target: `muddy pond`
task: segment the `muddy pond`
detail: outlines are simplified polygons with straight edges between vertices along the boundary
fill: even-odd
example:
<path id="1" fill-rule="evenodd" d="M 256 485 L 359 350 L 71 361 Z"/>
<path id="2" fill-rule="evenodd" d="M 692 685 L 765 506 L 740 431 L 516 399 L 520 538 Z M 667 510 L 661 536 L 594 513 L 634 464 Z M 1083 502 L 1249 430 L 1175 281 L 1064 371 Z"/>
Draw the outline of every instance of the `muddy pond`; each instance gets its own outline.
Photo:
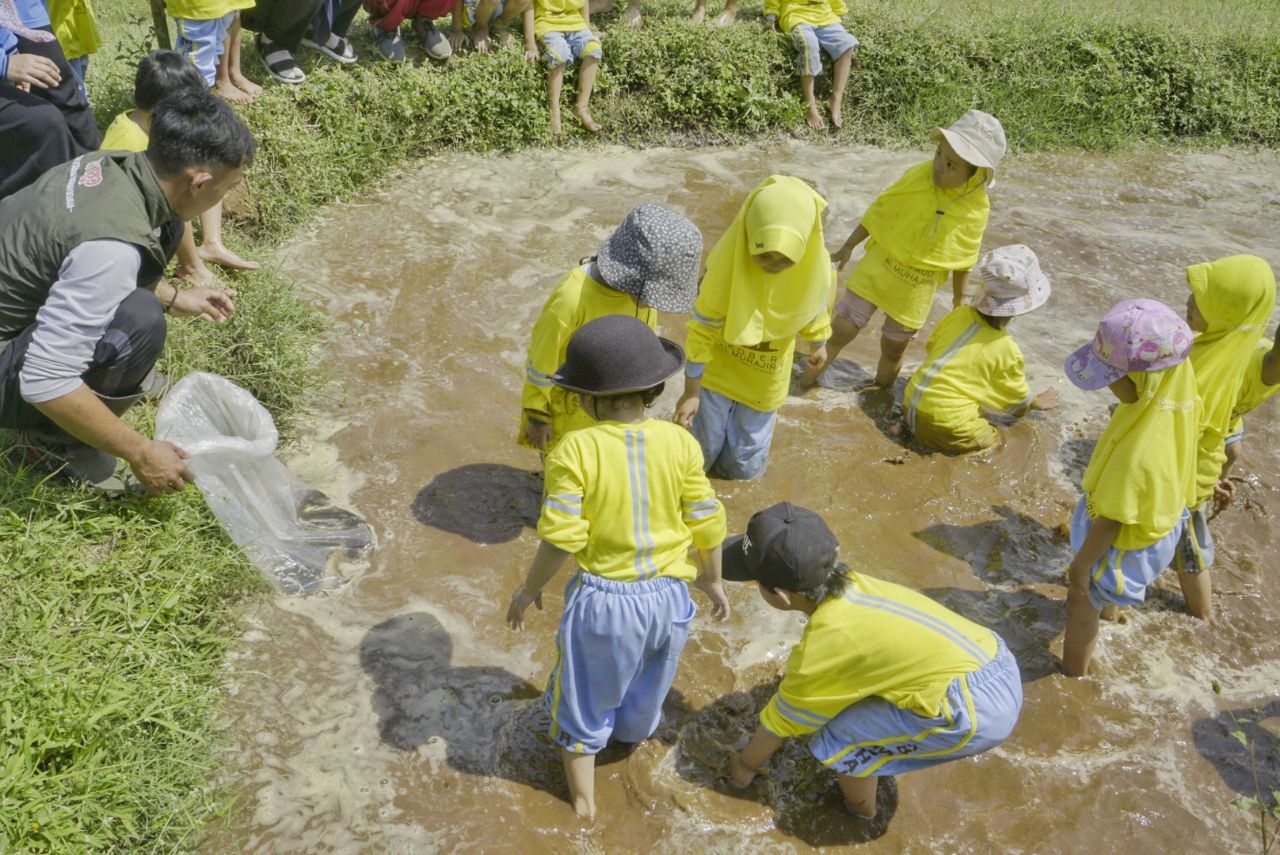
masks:
<path id="1" fill-rule="evenodd" d="M 206 850 L 284 853 L 553 852 L 801 852 L 852 846 L 856 829 L 839 810 L 834 783 L 798 743 L 776 756 L 752 790 L 731 793 L 717 782 L 718 767 L 751 730 L 802 627 L 797 616 L 771 611 L 749 585 L 730 591 L 735 613 L 724 625 L 699 614 L 655 739 L 597 771 L 598 821 L 590 828 L 575 820 L 538 698 L 553 661 L 563 575 L 551 583 L 522 635 L 504 627 L 505 605 L 535 549 L 539 459 L 514 443 L 527 335 L 550 288 L 640 201 L 660 202 L 688 214 L 714 244 L 749 189 L 773 171 L 811 178 L 828 199 L 827 244 L 837 247 L 875 194 L 927 153 L 791 143 L 733 149 L 635 151 L 611 148 L 427 160 L 363 199 L 333 206 L 280 254 L 279 265 L 333 321 L 323 358 L 336 383 L 321 402 L 310 437 L 289 461 L 297 473 L 365 516 L 379 539 L 373 562 L 338 590 L 265 602 L 245 617 L 245 636 L 228 665 L 233 750 L 225 761 L 244 810 L 209 836 Z M 1244 729 L 1255 747 L 1262 790 L 1280 789 L 1280 588 L 1275 521 L 1280 508 L 1280 426 L 1274 401 L 1250 417 L 1237 501 L 1217 518 L 1216 623 L 1210 627 L 1183 615 L 1175 578 L 1163 578 L 1126 625 L 1103 625 L 1091 679 L 1072 681 L 1058 673 L 1068 548 L 1064 531 L 1090 451 L 1106 420 L 1108 395 L 1081 392 L 1062 379 L 1062 358 L 1090 337 L 1101 312 L 1121 298 L 1150 295 L 1182 308 L 1186 265 L 1248 250 L 1280 267 L 1280 158 L 1264 153 L 1171 154 L 1155 151 L 1111 157 L 1070 153 L 1008 157 L 998 179 L 984 248 L 1023 242 L 1035 249 L 1055 289 L 1047 306 L 1009 326 L 1025 355 L 1032 390 L 1056 385 L 1065 406 L 1007 427 L 1001 446 L 973 457 L 950 457 L 908 449 L 891 433 L 892 398 L 866 389 L 878 339 L 863 335 L 816 389 L 790 397 L 782 410 L 767 475 L 754 484 L 715 482 L 736 532 L 756 509 L 787 498 L 823 512 L 855 568 L 915 587 L 1002 634 L 1021 664 L 1026 703 L 1012 739 L 990 753 L 899 778 L 900 804 L 885 836 L 855 848 L 868 852 L 1257 852 L 1256 821 L 1230 803 L 1256 790 L 1247 752 L 1228 732 Z M 663 317 L 663 333 L 683 340 L 683 318 Z M 949 307 L 949 288 L 936 299 L 929 328 Z M 909 349 L 904 379 L 924 355 L 920 341 Z M 668 390 L 656 412 L 670 415 L 675 390 Z"/>

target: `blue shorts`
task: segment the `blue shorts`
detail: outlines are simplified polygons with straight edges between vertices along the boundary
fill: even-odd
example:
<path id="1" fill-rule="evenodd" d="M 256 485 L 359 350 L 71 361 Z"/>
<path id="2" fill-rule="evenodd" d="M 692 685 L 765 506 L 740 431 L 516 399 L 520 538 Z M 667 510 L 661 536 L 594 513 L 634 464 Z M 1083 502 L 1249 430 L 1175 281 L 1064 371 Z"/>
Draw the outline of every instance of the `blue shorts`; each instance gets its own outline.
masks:
<path id="1" fill-rule="evenodd" d="M 1215 546 L 1206 515 L 1212 500 L 1208 500 L 1198 508 L 1189 509 L 1178 544 L 1174 562 L 1177 572 L 1194 575 L 1210 569 L 1215 560 Z"/>
<path id="2" fill-rule="evenodd" d="M 579 571 L 566 585 L 564 610 L 557 637 L 558 657 L 543 697 L 552 718 L 550 735 L 560 746 L 575 753 L 594 754 L 602 750 L 611 737 L 624 742 L 639 742 L 654 734 L 660 722 L 662 705 L 672 684 L 681 651 L 686 643 L 695 609 L 685 582 L 667 576 L 638 582 L 616 582 Z"/>
<path id="3" fill-rule="evenodd" d="M 236 17 L 237 12 L 231 12 L 219 18 L 200 20 L 184 18 L 174 18 L 177 34 L 175 50 L 193 63 L 203 76 L 208 86 L 212 87 L 216 78 L 216 69 L 219 57 L 223 54 L 226 36 Z"/>
<path id="4" fill-rule="evenodd" d="M 690 428 L 701 447 L 704 458 L 704 470 L 713 476 L 730 480 L 753 480 L 763 475 L 767 465 L 768 455 L 777 415 L 776 411 L 762 412 L 734 400 L 720 393 L 703 388 L 700 395 L 700 405 Z"/>
<path id="5" fill-rule="evenodd" d="M 819 27 L 809 24 L 799 24 L 793 27 L 790 34 L 798 52 L 798 75 L 803 76 L 820 76 L 823 72 L 821 54 L 824 50 L 832 61 L 836 61 L 846 53 L 858 47 L 859 41 L 839 23 Z"/>
<path id="6" fill-rule="evenodd" d="M 1128 550 L 1110 547 L 1107 552 L 1091 569 L 1089 596 L 1094 608 L 1100 610 L 1107 606 L 1136 606 L 1144 601 L 1146 588 L 1174 561 L 1180 537 L 1189 518 L 1186 513 L 1173 529 L 1158 541 L 1142 549 Z M 1092 524 L 1083 495 L 1078 502 L 1071 521 L 1070 542 L 1072 549 L 1079 551 Z"/>
<path id="7" fill-rule="evenodd" d="M 860 777 L 871 775 L 898 775 L 984 752 L 1007 739 L 1017 722 L 1022 704 L 1021 678 L 1016 661 L 999 636 L 996 656 L 973 673 L 954 678 L 948 688 L 941 716 L 929 717 L 899 707 L 879 697 L 870 697 L 848 707 L 814 735 L 809 748 L 814 757 L 839 774 Z"/>
<path id="8" fill-rule="evenodd" d="M 598 60 L 602 58 L 601 42 L 590 29 L 576 31 L 564 32 L 555 31 L 544 34 L 540 39 L 542 47 L 543 64 L 549 69 L 564 65 L 571 65 L 585 57 L 591 57 Z"/>

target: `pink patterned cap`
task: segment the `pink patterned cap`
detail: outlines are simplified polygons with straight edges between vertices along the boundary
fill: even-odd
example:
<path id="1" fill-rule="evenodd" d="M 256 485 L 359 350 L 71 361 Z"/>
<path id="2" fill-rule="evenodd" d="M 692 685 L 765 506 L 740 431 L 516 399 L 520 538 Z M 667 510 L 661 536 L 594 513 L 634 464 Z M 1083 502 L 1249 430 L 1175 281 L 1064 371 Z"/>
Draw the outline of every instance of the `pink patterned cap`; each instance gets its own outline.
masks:
<path id="1" fill-rule="evenodd" d="M 1161 302 L 1149 299 L 1133 299 L 1119 302 L 1102 317 L 1093 341 L 1074 352 L 1067 359 L 1064 367 L 1069 379 L 1082 389 L 1093 390 L 1109 385 L 1128 373 L 1156 371 L 1178 364 L 1186 358 L 1193 340 L 1193 333 L 1181 316 Z"/>

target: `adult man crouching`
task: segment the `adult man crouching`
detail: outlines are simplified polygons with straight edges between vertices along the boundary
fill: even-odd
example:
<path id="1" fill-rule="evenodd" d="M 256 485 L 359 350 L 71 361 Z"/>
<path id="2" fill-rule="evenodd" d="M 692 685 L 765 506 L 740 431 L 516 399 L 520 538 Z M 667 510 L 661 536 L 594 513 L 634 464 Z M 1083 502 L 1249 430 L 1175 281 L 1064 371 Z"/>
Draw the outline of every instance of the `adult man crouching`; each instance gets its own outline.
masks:
<path id="1" fill-rule="evenodd" d="M 81 481 L 105 487 L 121 485 L 113 477 L 117 457 L 125 460 L 140 483 L 152 495 L 180 490 L 193 479 L 180 448 L 142 436 L 119 417 L 142 396 L 165 342 L 165 313 L 222 322 L 235 310 L 228 293 L 206 288 L 179 289 L 161 278 L 182 234 L 182 224 L 220 201 L 242 178 L 255 153 L 254 138 L 228 105 L 208 92 L 190 92 L 165 98 L 152 113 L 149 148 L 143 153 L 93 152 L 51 169 L 30 186 L 0 202 L 0 427 L 24 431 L 28 441 L 67 461 L 63 471 Z"/>

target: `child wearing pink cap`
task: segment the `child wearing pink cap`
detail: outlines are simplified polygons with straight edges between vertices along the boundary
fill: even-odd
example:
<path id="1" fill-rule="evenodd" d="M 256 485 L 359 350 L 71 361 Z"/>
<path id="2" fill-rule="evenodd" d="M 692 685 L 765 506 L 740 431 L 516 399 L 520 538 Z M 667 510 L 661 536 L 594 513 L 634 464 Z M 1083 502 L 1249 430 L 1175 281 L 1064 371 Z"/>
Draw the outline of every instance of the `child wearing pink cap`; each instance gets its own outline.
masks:
<path id="1" fill-rule="evenodd" d="M 1092 390 L 1108 387 L 1120 401 L 1096 446 L 1081 483 L 1083 494 L 1071 519 L 1071 546 L 1077 552 L 1068 569 L 1067 621 L 1062 665 L 1067 676 L 1086 676 L 1096 639 L 1100 611 L 1112 616 L 1118 607 L 1142 603 L 1146 587 L 1173 561 L 1196 487 L 1196 454 L 1202 408 L 1191 363 L 1187 359 L 1193 336 L 1190 327 L 1172 309 L 1152 299 L 1124 300 L 1103 316 L 1093 341 L 1071 354 L 1064 365 L 1068 378 L 1080 388 Z"/>

